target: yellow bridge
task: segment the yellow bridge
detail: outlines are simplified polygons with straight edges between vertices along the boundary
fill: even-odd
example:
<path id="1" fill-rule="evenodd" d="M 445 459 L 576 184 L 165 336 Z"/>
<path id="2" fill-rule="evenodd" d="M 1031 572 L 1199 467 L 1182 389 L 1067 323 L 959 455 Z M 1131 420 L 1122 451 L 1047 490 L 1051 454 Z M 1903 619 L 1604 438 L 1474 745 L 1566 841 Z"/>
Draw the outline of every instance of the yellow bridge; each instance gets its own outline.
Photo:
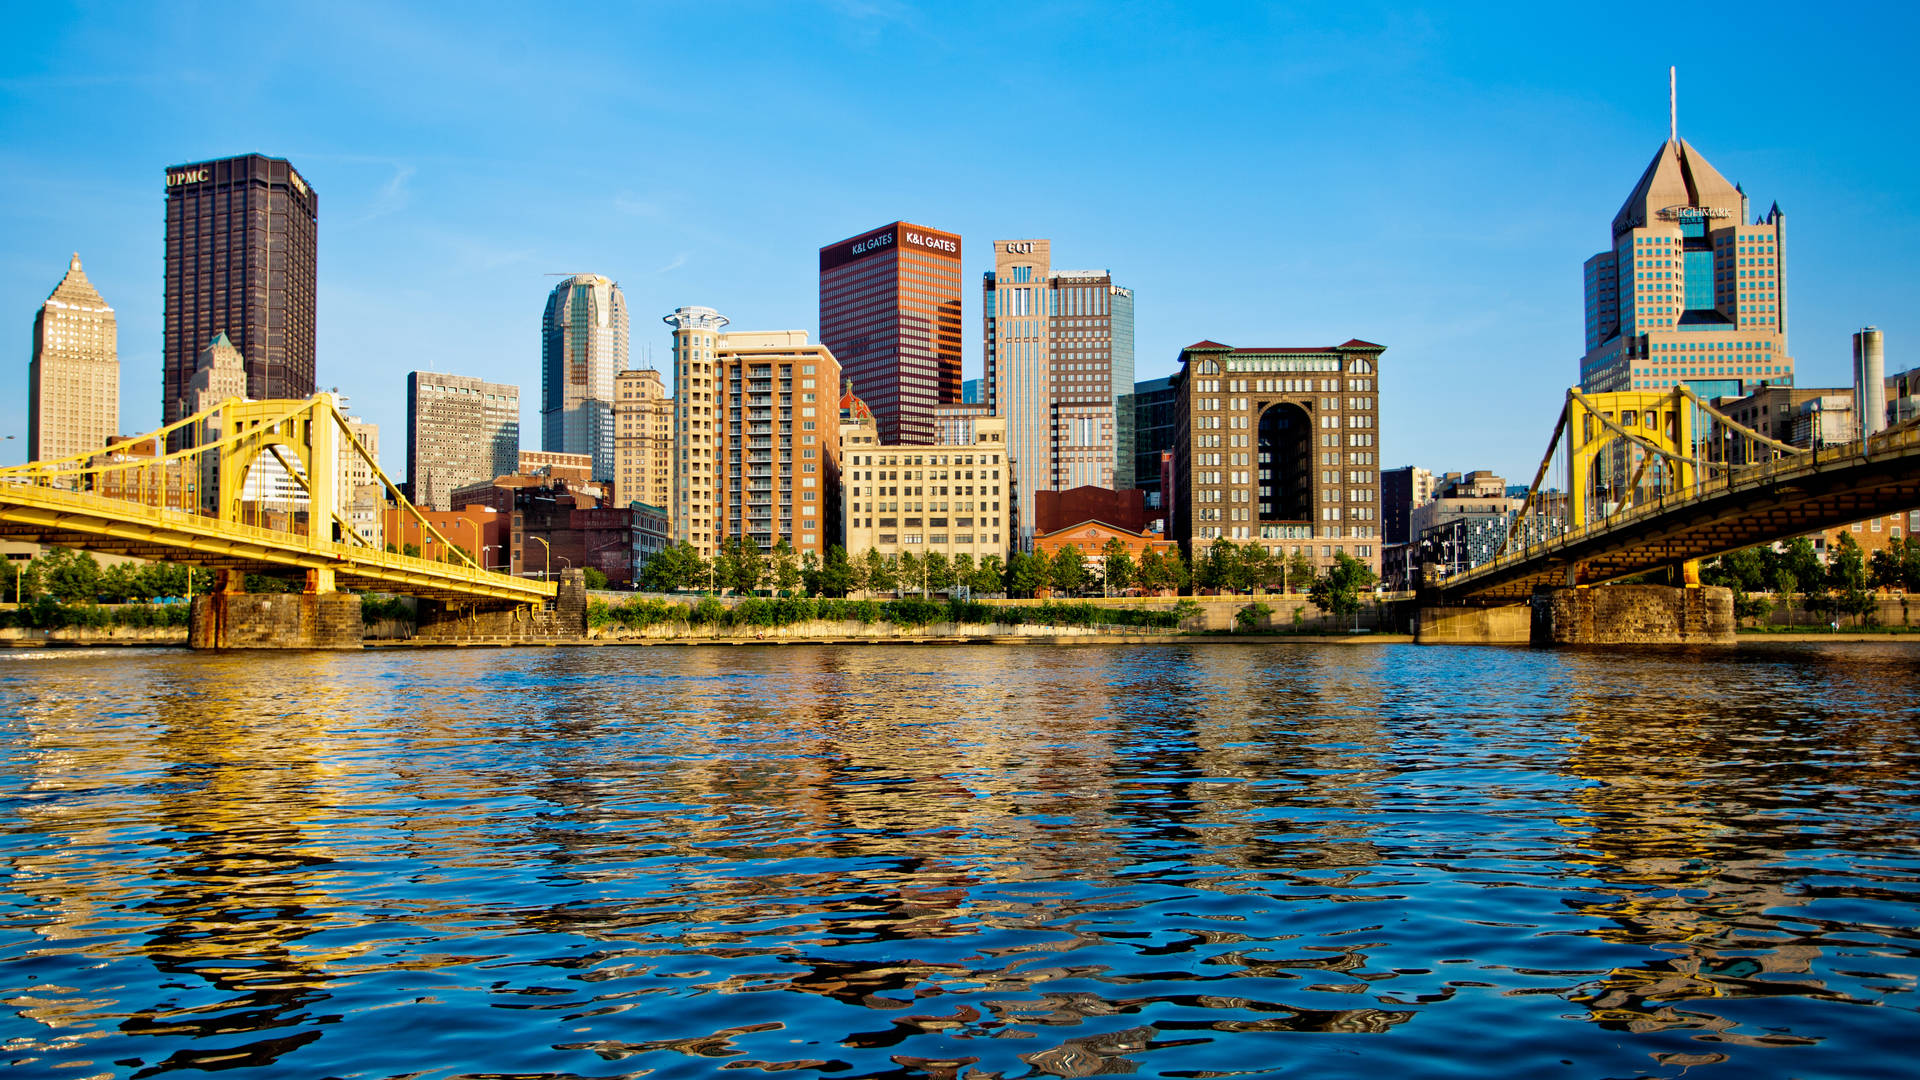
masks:
<path id="1" fill-rule="evenodd" d="M 1667 569 L 1676 585 L 1698 584 L 1697 563 L 1703 558 L 1920 506 L 1920 426 L 1910 420 L 1870 437 L 1811 451 L 1753 432 L 1679 385 L 1671 390 L 1585 394 L 1571 389 L 1541 465 L 1500 553 L 1492 560 L 1435 582 L 1422 591 L 1423 602 L 1439 604 L 1512 603 L 1529 599 L 1538 587 L 1593 585 Z M 1559 484 L 1543 487 L 1557 463 Z"/>
<path id="2" fill-rule="evenodd" d="M 403 496 L 352 432 L 334 394 L 322 393 L 308 400 L 227 401 L 128 442 L 71 457 L 0 469 L 0 535 L 69 548 L 190 564 L 224 571 L 222 589 L 233 593 L 244 575 L 304 573 L 306 593 L 324 595 L 340 590 L 392 593 L 493 608 L 544 604 L 557 594 L 553 583 L 521 579 L 485 569 L 439 531 Z M 353 527 L 345 514 L 339 474 L 350 457 L 359 457 L 406 519 L 439 542 L 449 561 L 437 561 L 388 551 Z M 300 489 L 302 510 L 274 512 L 247 496 L 249 478 L 267 457 Z"/>

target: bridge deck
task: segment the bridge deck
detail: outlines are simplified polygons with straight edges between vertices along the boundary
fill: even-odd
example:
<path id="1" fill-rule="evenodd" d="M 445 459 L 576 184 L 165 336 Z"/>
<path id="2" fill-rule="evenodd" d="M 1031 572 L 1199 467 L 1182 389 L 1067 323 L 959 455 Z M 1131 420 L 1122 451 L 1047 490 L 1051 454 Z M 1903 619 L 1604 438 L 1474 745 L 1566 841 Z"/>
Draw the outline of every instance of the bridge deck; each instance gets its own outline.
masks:
<path id="1" fill-rule="evenodd" d="M 1653 500 L 1551 540 L 1517 550 L 1445 581 L 1436 590 L 1439 602 L 1510 602 L 1529 598 L 1537 585 L 1568 585 L 1568 570 L 1576 571 L 1576 584 L 1599 583 L 1920 506 L 1920 430 L 1908 429 L 1874 437 L 1869 444 L 1851 443 L 1795 458 L 1776 459 L 1743 468 L 1728 477 Z"/>
<path id="2" fill-rule="evenodd" d="M 188 512 L 37 485 L 0 482 L 0 535 L 76 549 L 250 572 L 268 572 L 331 568 L 339 588 L 445 599 L 541 603 L 556 595 L 554 583 L 526 580 L 461 564 L 438 562 L 352 544 L 310 540 L 307 536 L 230 523 Z"/>

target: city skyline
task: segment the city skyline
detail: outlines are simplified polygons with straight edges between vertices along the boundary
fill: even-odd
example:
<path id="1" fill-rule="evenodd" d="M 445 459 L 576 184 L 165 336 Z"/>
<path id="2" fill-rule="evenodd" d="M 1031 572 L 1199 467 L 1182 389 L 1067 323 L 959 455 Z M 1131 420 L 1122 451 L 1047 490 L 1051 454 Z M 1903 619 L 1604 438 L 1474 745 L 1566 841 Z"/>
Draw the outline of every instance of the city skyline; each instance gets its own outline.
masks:
<path id="1" fill-rule="evenodd" d="M 1914 19 L 1901 10 L 1846 12 L 1818 23 L 1784 17 L 1753 31 L 1754 49 L 1806 53 L 1869 41 L 1856 78 L 1838 90 L 1815 71 L 1775 70 L 1766 113 L 1747 107 L 1743 59 L 1651 54 L 1631 65 L 1507 55 L 1523 30 L 1478 17 L 1125 15 L 1074 45 L 1084 26 L 1061 15 L 1037 21 L 1023 75 L 1083 103 L 1116 94 L 1125 114 L 1025 150 L 1037 179 L 1063 179 L 1096 161 L 1109 179 L 1017 202 L 982 180 L 1007 153 L 984 139 L 987 121 L 946 114 L 915 146 L 871 144 L 854 169 L 825 166 L 907 110 L 928 116 L 1010 76 L 991 63 L 991 35 L 920 14 L 776 13 L 742 32 L 812 41 L 871 60 L 857 79 L 823 67 L 819 88 L 757 116 L 743 105 L 759 82 L 707 99 L 662 90 L 682 61 L 640 40 L 640 22 L 616 26 L 574 66 L 584 81 L 664 97 L 640 112 L 625 140 L 648 151 L 565 169 L 569 201 L 534 198 L 554 177 L 517 176 L 536 114 L 506 100 L 564 65 L 539 49 L 522 66 L 482 78 L 465 71 L 525 26 L 466 27 L 418 16 L 365 44 L 374 59 L 445 33 L 417 75 L 370 74 L 330 28 L 277 22 L 280 37 L 304 36 L 287 75 L 246 56 L 234 61 L 253 94 L 210 116 L 140 89 L 174 67 L 166 44 L 189 31 L 167 19 L 136 15 L 100 22 L 57 10 L 24 18 L 0 86 L 0 130 L 23 191 L 0 215 L 0 298 L 23 322 L 46 292 L 45 265 L 78 249 L 120 314 L 123 430 L 149 430 L 161 420 L 148 383 L 159 366 L 161 227 L 152 176 L 172 163 L 254 152 L 292 160 L 330 202 L 321 224 L 318 386 L 341 388 L 356 412 L 395 431 L 404 427 L 404 386 L 387 358 L 400 351 L 417 367 L 530 386 L 539 361 L 530 318 L 554 270 L 590 265 L 623 284 L 641 312 L 711 304 L 750 326 L 816 327 L 818 247 L 884 219 L 922 220 L 972 238 L 962 280 L 986 271 L 984 240 L 1034 234 L 1089 253 L 1140 293 L 1137 379 L 1169 374 L 1183 345 L 1199 340 L 1338 340 L 1352 333 L 1394 345 L 1398 377 L 1382 387 L 1383 463 L 1525 472 L 1582 347 L 1580 264 L 1667 125 L 1665 65 L 1679 63 L 1679 135 L 1792 218 L 1796 382 L 1843 385 L 1852 329 L 1871 323 L 1886 331 L 1895 369 L 1907 364 L 1916 230 L 1899 141 L 1870 167 L 1847 149 L 1899 129 L 1906 94 L 1872 57 Z M 824 145 L 773 176 L 695 164 L 659 181 L 647 163 L 686 115 L 720 116 L 739 142 L 794 124 L 800 106 L 821 114 L 802 129 Z M 1205 51 L 1222 69 L 1149 100 L 1128 89 L 1139 72 L 1182 72 Z M 891 73 L 927 66 L 941 78 L 886 102 L 871 94 L 875 64 Z M 978 295 L 963 288 L 964 377 L 981 376 Z M 80 147 L 57 121 L 82 109 L 108 117 L 102 138 Z M 1309 154 L 1366 156 L 1366 168 L 1344 173 L 1294 168 Z M 667 371 L 665 336 L 640 334 L 629 362 Z M 1316 79 L 1364 66 L 1368 84 L 1330 94 Z M 471 93 L 459 102 L 426 91 L 455 66 Z M 1457 427 L 1446 418 L 1475 414 L 1526 417 L 1520 424 Z M 1189 166 L 1212 147 L 1232 164 L 1202 176 Z M 1500 203 L 1487 202 L 1487 160 L 1503 168 Z M 920 155 L 945 142 L 952 165 L 928 170 Z M 1166 42 L 1160 58 L 1125 40 L 1136 35 Z M 293 107 L 320 84 L 329 108 Z M 1856 242 L 1862 216 L 1875 220 L 1876 244 Z M 24 435 L 24 406 L 0 423 Z M 1256 71 L 1251 60 L 1282 51 L 1287 59 Z M 918 61 L 889 58 L 913 43 Z M 831 179 L 794 183 L 809 168 Z M 70 71 L 113 72 L 91 82 Z"/>

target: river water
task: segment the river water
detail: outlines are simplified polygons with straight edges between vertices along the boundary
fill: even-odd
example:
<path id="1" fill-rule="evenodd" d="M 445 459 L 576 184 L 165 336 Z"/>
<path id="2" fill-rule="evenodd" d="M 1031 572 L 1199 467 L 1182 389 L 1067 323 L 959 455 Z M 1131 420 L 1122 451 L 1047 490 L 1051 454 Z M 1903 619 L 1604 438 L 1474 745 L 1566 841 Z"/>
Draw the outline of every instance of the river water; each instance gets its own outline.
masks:
<path id="1" fill-rule="evenodd" d="M 843 1077 L 1312 1076 L 1913 1076 L 1920 1037 L 1920 647 L 1774 644 L 1721 653 L 1200 644 L 1185 646 L 603 648 L 220 655 L 158 650 L 0 653 L 0 1060 L 13 1076 L 537 1077 L 706 1076 L 729 1070 Z"/>

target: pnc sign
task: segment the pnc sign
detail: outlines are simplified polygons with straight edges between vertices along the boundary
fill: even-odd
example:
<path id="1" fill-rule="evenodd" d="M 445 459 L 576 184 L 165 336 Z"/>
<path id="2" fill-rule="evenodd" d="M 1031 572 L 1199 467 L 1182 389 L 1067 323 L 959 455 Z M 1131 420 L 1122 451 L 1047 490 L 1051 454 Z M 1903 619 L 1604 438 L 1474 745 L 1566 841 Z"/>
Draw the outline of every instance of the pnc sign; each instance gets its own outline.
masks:
<path id="1" fill-rule="evenodd" d="M 168 188 L 183 185 L 203 182 L 209 179 L 211 170 L 204 166 L 193 168 L 171 171 L 167 173 L 166 184 Z"/>

